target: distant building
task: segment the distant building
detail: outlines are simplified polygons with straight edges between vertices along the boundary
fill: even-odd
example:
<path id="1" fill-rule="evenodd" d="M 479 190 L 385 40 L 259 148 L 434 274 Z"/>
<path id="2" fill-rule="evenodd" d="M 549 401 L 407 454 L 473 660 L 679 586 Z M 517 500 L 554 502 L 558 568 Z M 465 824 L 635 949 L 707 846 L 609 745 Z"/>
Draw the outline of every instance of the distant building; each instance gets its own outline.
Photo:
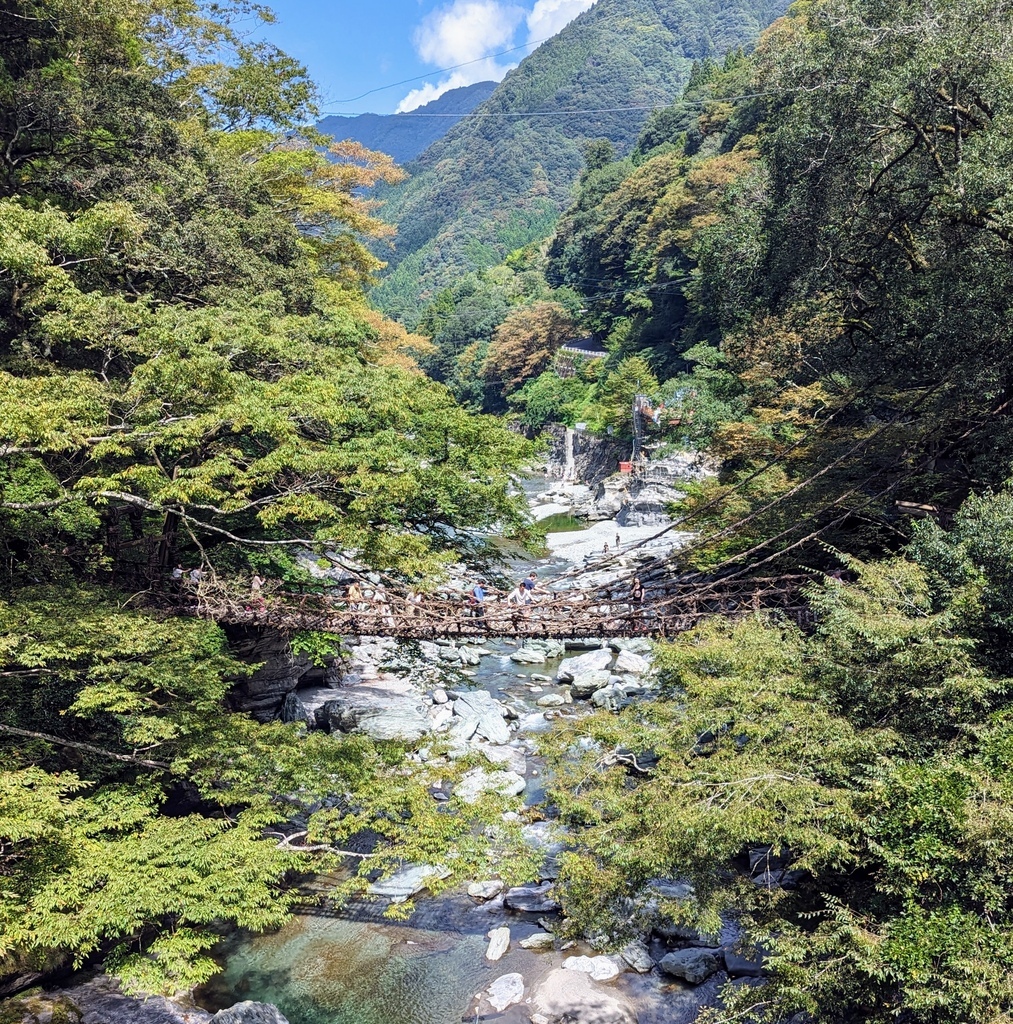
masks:
<path id="1" fill-rule="evenodd" d="M 588 360 L 603 358 L 609 354 L 603 343 L 592 336 L 565 341 L 557 351 L 555 362 L 555 370 L 560 377 L 565 378 L 572 376 L 574 372 L 575 358 L 581 358 Z"/>

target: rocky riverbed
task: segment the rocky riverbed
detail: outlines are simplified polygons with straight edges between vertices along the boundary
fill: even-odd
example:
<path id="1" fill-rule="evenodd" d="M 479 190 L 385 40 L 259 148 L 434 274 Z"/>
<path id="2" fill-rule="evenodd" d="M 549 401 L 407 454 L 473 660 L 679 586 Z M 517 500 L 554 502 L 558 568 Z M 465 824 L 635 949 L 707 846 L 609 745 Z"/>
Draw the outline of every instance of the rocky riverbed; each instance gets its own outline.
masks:
<path id="1" fill-rule="evenodd" d="M 630 911 L 640 923 L 640 940 L 618 950 L 592 939 L 575 945 L 557 938 L 561 922 L 554 890 L 556 856 L 566 841 L 550 820 L 524 826 L 528 841 L 543 851 L 542 868 L 528 885 L 506 889 L 497 877 L 462 879 L 458 889 L 426 897 L 427 882 L 441 870 L 434 865 L 412 864 L 371 887 L 372 900 L 331 912 L 326 905 L 303 914 L 276 934 L 234 939 L 223 949 L 225 971 L 201 996 L 209 1010 L 246 997 L 277 1004 L 293 1024 L 455 1024 L 463 1020 L 494 1020 L 507 1024 L 553 1024 L 565 1020 L 591 1024 L 679 1024 L 693 1020 L 701 1006 L 713 1003 L 727 978 L 756 976 L 760 967 L 736 950 L 737 933 L 730 923 L 719 936 L 701 936 L 676 925 L 659 909 L 667 901 L 687 898 L 687 886 L 674 879 L 656 879 L 631 899 Z M 406 645 L 375 637 L 353 645 L 341 685 L 298 689 L 285 701 L 285 717 L 334 731 L 361 731 L 378 738 L 400 737 L 416 743 L 420 762 L 480 754 L 484 763 L 433 797 L 446 800 L 452 793 L 467 802 L 490 790 L 519 798 L 532 809 L 542 802 L 542 765 L 536 753 L 537 735 L 561 716 L 578 716 L 595 707 L 617 710 L 655 692 L 650 643 L 640 638 L 600 645 L 592 641 L 491 641 L 483 647 L 448 642 Z M 419 900 L 409 921 L 395 924 L 383 918 L 384 908 L 414 896 Z"/>

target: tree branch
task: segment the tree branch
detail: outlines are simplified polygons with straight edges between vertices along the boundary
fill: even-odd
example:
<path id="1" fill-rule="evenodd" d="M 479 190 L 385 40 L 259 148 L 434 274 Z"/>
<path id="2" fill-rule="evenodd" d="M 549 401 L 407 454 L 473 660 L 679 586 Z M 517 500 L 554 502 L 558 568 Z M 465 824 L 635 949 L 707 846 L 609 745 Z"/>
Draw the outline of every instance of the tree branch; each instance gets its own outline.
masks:
<path id="1" fill-rule="evenodd" d="M 64 739 L 50 734 L 21 729 L 11 726 L 0 724 L 0 731 L 13 735 L 25 738 L 37 739 L 52 743 L 77 749 L 120 761 L 136 764 L 152 768 L 167 769 L 171 766 L 166 762 L 143 759 L 130 755 L 117 753 L 86 743 Z"/>

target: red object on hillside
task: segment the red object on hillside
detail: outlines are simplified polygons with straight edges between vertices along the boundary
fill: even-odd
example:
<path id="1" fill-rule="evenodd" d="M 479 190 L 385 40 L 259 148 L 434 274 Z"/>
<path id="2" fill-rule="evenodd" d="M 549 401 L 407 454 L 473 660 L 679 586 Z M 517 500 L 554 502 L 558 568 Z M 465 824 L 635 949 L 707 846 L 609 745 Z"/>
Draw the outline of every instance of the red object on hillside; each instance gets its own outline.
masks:
<path id="1" fill-rule="evenodd" d="M 628 461 L 620 461 L 619 466 L 620 472 L 625 473 L 632 473 L 632 462 Z"/>

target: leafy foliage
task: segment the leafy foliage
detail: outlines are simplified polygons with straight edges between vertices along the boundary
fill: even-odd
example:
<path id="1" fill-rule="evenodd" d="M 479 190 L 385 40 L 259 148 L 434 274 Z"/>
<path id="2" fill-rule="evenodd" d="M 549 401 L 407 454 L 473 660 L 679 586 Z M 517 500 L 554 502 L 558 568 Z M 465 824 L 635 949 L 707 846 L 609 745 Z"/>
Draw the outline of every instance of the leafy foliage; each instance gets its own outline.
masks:
<path id="1" fill-rule="evenodd" d="M 5 697 L 0 723 L 0 977 L 93 960 L 116 970 L 132 989 L 172 991 L 191 987 L 217 970 L 209 952 L 224 927 L 264 929 L 281 923 L 297 895 L 294 884 L 312 860 L 291 819 L 310 820 L 315 857 L 327 866 L 336 837 L 371 830 L 385 840 L 367 872 L 389 873 L 402 858 L 479 856 L 470 814 L 435 816 L 424 778 L 404 777 L 404 749 L 257 723 L 228 709 L 227 692 L 250 668 L 232 657 L 222 631 L 208 622 L 145 612 L 144 599 L 182 558 L 228 579 L 252 573 L 298 579 L 295 555 L 337 548 L 361 563 L 415 578 L 437 573 L 491 523 L 523 527 L 524 515 L 507 484 L 527 445 L 492 420 L 468 415 L 413 362 L 427 344 L 368 308 L 361 289 L 378 266 L 364 242 L 388 232 L 362 188 L 401 176 L 388 158 L 348 143 L 323 153 L 290 130 L 313 114 L 313 89 L 300 65 L 268 45 L 250 44 L 234 28 L 242 18 L 271 16 L 255 5 L 24 2 L 1 14 L 0 327 L 0 669 Z M 320 654 L 328 640 L 311 636 L 306 645 Z M 366 870 L 347 889 L 365 888 Z"/>
<path id="2" fill-rule="evenodd" d="M 878 564 L 848 563 L 854 584 L 828 578 L 810 590 L 819 625 L 810 638 L 778 622 L 711 623 L 657 651 L 668 699 L 613 715 L 597 713 L 550 742 L 556 800 L 578 839 L 563 863 L 567 911 L 579 927 L 610 931 L 617 945 L 642 924 L 649 880 L 673 876 L 688 881 L 685 898 L 661 907 L 675 921 L 713 934 L 731 912 L 747 930 L 747 941 L 768 949 L 768 977 L 762 988 L 729 988 L 724 1009 L 705 1012 L 703 1020 L 732 1020 L 737 1013 L 772 1022 L 802 1011 L 824 1021 L 890 1021 L 899 1016 L 932 1023 L 994 1020 L 1009 998 L 1009 968 L 1013 959 L 1013 927 L 1008 900 L 1009 774 L 1003 751 L 1008 741 L 1008 680 L 991 673 L 987 650 L 972 639 L 981 596 L 975 583 L 966 584 L 934 611 L 928 574 L 912 561 L 897 558 Z M 767 863 L 790 865 L 792 884 L 764 881 Z M 630 752 L 652 751 L 657 768 L 631 770 Z M 1008 543 L 1001 529 L 985 532 L 986 543 Z"/>

